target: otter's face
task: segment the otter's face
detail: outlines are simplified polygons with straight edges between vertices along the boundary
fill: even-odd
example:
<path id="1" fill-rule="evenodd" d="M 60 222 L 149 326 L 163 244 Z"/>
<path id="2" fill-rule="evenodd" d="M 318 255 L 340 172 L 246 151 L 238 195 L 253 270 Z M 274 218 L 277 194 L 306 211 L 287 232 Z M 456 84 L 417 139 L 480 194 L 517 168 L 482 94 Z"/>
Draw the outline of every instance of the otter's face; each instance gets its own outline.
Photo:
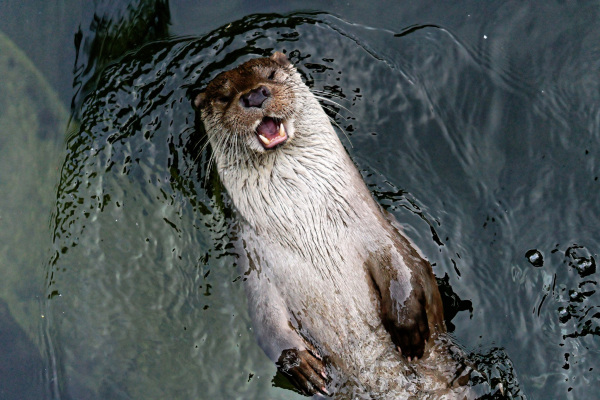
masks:
<path id="1" fill-rule="evenodd" d="M 294 128 L 293 123 L 296 97 L 293 88 L 297 85 L 294 69 L 284 54 L 277 52 L 270 57 L 250 60 L 234 69 L 219 74 L 194 101 L 195 108 L 201 110 L 201 117 L 214 150 L 218 152 L 230 150 L 239 146 L 243 146 L 256 152 L 263 153 L 283 145 L 294 137 Z"/>

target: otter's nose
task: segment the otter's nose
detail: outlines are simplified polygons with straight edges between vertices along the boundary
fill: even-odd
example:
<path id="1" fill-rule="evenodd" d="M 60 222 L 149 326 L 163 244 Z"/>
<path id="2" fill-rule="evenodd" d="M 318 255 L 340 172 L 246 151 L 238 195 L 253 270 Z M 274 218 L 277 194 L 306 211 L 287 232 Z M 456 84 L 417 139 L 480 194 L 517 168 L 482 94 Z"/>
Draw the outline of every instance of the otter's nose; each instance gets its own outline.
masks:
<path id="1" fill-rule="evenodd" d="M 241 96 L 240 101 L 245 108 L 255 107 L 260 108 L 264 102 L 267 98 L 271 96 L 270 90 L 265 86 L 261 86 Z"/>

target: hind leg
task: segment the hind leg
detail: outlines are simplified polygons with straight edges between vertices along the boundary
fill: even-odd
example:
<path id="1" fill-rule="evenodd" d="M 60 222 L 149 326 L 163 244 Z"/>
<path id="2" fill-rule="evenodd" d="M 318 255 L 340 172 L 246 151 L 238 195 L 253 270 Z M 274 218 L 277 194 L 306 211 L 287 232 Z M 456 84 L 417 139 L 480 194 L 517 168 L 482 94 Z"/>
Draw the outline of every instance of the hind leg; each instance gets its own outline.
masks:
<path id="1" fill-rule="evenodd" d="M 382 322 L 390 334 L 393 341 L 408 360 L 422 357 L 433 333 L 444 332 L 443 308 L 436 280 L 429 263 L 421 257 L 406 239 L 398 233 L 394 246 L 373 257 L 367 264 L 370 275 L 380 300 Z"/>

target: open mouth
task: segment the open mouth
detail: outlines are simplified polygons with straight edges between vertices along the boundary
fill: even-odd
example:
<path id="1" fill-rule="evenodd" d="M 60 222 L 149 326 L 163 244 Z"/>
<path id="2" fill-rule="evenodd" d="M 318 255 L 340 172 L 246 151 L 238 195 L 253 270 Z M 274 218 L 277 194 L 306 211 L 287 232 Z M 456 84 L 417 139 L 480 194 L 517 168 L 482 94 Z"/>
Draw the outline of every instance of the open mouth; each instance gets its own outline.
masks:
<path id="1" fill-rule="evenodd" d="M 260 142 L 265 149 L 271 149 L 287 141 L 288 136 L 284 126 L 281 120 L 276 119 L 269 117 L 264 117 L 256 130 L 256 134 Z"/>

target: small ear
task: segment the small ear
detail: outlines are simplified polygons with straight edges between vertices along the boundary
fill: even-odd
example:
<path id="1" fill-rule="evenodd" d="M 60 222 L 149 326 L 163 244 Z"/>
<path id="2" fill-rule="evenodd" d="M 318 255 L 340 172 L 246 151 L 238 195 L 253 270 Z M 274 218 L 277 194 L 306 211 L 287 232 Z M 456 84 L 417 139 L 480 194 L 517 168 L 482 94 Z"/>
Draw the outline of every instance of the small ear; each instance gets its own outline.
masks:
<path id="1" fill-rule="evenodd" d="M 291 65 L 291 64 L 287 57 L 284 53 L 280 52 L 276 51 L 278 52 L 274 52 L 270 58 L 283 67 L 287 67 Z"/>
<path id="2" fill-rule="evenodd" d="M 205 104 L 206 96 L 204 92 L 200 92 L 195 98 L 193 102 L 193 105 L 196 110 L 203 108 Z"/>

